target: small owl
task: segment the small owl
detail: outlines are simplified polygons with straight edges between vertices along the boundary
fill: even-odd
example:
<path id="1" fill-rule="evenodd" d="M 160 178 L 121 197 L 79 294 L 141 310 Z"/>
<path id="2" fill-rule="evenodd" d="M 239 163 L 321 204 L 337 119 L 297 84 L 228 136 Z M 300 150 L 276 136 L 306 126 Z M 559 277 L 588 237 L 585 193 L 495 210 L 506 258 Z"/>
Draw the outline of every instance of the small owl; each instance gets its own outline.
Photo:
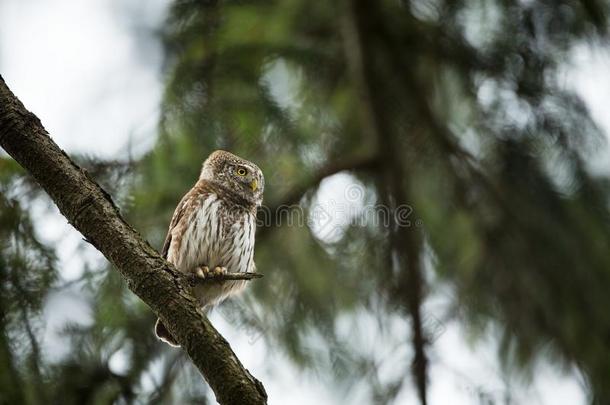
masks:
<path id="1" fill-rule="evenodd" d="M 214 152 L 205 160 L 198 181 L 182 199 L 175 210 L 161 254 L 180 271 L 186 273 L 194 272 L 198 277 L 206 277 L 231 272 L 255 272 L 255 265 L 253 259 L 255 236 L 256 214 L 257 207 L 261 205 L 264 188 L 264 178 L 262 172 L 255 164 L 225 151 L 219 150 Z M 219 303 L 227 297 L 240 291 L 245 287 L 246 281 L 239 280 L 200 284 L 194 287 L 194 293 L 205 309 Z M 158 338 L 173 346 L 179 345 L 162 323 L 158 319 L 154 329 Z"/>

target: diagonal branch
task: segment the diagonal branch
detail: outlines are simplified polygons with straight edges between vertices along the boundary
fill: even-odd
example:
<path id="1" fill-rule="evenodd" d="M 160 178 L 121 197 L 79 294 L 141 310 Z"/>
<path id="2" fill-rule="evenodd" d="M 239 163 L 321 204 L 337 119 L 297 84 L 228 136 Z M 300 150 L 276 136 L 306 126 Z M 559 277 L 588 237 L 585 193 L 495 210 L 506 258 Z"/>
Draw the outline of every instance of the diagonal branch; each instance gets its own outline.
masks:
<path id="1" fill-rule="evenodd" d="M 191 358 L 213 390 L 219 404 L 266 404 L 267 397 L 263 385 L 245 369 L 227 342 L 208 321 L 190 292 L 188 277 L 179 272 L 159 255 L 122 217 L 108 194 L 98 185 L 53 142 L 37 117 L 26 109 L 5 84 L 0 76 L 0 145 L 22 166 L 27 170 L 50 196 L 68 221 L 116 267 L 126 281 L 129 288 L 145 302 L 161 319 Z"/>

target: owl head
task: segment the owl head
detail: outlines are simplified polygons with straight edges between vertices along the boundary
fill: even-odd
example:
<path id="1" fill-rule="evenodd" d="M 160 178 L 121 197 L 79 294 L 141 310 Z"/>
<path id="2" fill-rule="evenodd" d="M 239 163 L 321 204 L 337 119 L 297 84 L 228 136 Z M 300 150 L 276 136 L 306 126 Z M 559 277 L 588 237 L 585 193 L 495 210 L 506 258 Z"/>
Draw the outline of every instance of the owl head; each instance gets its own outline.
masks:
<path id="1" fill-rule="evenodd" d="M 216 150 L 205 161 L 202 168 L 200 179 L 212 182 L 221 186 L 235 193 L 247 201 L 258 206 L 262 205 L 264 186 L 264 177 L 262 172 L 257 165 L 247 160 L 241 158 L 231 153 L 221 150 Z"/>

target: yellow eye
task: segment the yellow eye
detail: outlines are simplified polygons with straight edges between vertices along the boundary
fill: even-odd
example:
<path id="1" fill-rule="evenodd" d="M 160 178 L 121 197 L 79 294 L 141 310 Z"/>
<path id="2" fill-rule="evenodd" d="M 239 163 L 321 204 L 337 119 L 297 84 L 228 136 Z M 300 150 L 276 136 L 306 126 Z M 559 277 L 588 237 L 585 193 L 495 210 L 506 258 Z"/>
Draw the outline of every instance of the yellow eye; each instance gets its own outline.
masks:
<path id="1" fill-rule="evenodd" d="M 240 176 L 245 176 L 247 173 L 246 169 L 242 168 L 240 168 L 237 170 L 237 174 Z"/>

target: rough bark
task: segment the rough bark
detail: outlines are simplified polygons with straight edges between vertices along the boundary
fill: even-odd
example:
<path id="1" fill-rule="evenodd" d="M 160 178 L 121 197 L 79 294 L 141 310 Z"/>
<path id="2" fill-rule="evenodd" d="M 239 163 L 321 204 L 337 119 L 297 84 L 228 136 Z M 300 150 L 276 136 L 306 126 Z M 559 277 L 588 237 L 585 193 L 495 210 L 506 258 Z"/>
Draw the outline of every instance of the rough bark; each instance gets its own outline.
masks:
<path id="1" fill-rule="evenodd" d="M 37 117 L 26 109 L 10 90 L 0 75 L 0 145 L 22 166 L 28 171 L 53 200 L 67 220 L 119 270 L 130 289 L 144 301 L 163 322 L 188 354 L 214 392 L 219 404 L 266 404 L 267 397 L 263 385 L 245 369 L 227 342 L 209 322 L 190 293 L 189 280 L 166 261 L 124 220 L 108 194 L 90 178 L 87 172 L 75 164 L 52 140 Z"/>

